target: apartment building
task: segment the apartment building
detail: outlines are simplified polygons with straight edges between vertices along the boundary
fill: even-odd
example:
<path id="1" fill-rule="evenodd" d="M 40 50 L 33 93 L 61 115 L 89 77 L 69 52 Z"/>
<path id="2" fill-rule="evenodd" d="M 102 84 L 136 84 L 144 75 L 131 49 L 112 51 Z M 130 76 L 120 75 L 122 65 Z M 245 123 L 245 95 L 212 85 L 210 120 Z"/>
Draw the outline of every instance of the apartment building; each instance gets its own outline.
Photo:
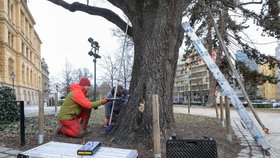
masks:
<path id="1" fill-rule="evenodd" d="M 44 67 L 44 74 L 42 74 L 41 46 L 42 43 L 35 29 L 34 30 L 35 21 L 32 16 L 28 8 L 27 4 L 27 0 L 1 0 L 0 3 L 0 71 L 0 82 L 2 85 L 14 87 L 17 100 L 21 100 L 25 101 L 25 104 L 30 105 L 38 104 L 38 92 L 43 90 L 45 83 L 48 82 L 48 70 Z M 43 83 L 43 77 L 45 81 Z"/>
<path id="2" fill-rule="evenodd" d="M 189 87 L 192 89 L 188 89 L 188 92 L 191 91 L 191 97 L 193 101 L 197 101 L 200 102 L 205 103 L 208 101 L 209 89 L 209 71 L 206 64 L 198 53 L 194 52 L 189 58 L 189 63 L 191 63 L 189 69 L 190 69 L 189 73 L 191 86 Z"/>
<path id="3" fill-rule="evenodd" d="M 186 67 L 187 69 L 186 62 L 181 56 L 179 59 L 178 59 L 176 72 L 174 82 L 173 99 L 174 102 L 186 102 L 187 98 L 186 99 L 187 95 L 185 93 L 188 87 L 187 80 L 187 72 Z"/>
<path id="4" fill-rule="evenodd" d="M 260 96 L 265 99 L 271 100 L 272 99 L 278 99 L 277 96 L 277 85 L 275 84 L 269 83 L 268 81 L 263 84 L 259 86 Z M 265 65 L 259 65 L 259 72 L 265 74 L 263 75 L 271 76 L 275 77 L 276 73 L 276 68 L 272 68 L 270 69 L 268 64 L 263 64 Z"/>
<path id="5" fill-rule="evenodd" d="M 183 58 L 179 58 L 175 77 L 174 90 L 174 98 L 179 98 L 179 100 L 187 103 L 190 98 L 191 102 L 199 102 L 206 103 L 208 99 L 209 91 L 209 71 L 207 68 L 207 66 L 202 59 L 198 53 L 194 52 L 190 55 L 189 55 L 187 59 L 182 61 Z"/>
<path id="6" fill-rule="evenodd" d="M 280 39 L 278 42 L 278 45 L 275 49 L 275 58 L 278 60 L 280 60 Z M 280 82 L 278 82 L 277 85 L 277 99 L 280 99 Z M 276 69 L 276 76 L 278 79 L 279 81 L 280 79 L 280 70 L 277 66 Z"/>

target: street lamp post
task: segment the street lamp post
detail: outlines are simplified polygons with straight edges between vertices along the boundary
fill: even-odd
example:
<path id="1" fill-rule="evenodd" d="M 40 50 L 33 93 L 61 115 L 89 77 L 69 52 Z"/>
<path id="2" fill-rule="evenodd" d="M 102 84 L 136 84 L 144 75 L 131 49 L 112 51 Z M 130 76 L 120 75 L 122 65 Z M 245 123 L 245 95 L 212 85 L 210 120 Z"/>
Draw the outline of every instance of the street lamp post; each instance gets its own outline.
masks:
<path id="1" fill-rule="evenodd" d="M 13 70 L 12 73 L 10 75 L 12 79 L 13 93 L 15 91 L 14 87 L 14 83 L 15 77 L 16 76 Z"/>
<path id="2" fill-rule="evenodd" d="M 88 53 L 89 55 L 94 57 L 93 61 L 94 63 L 94 101 L 96 101 L 96 61 L 98 60 L 95 60 L 102 57 L 99 55 L 98 56 L 100 45 L 99 47 L 99 43 L 96 41 L 94 41 L 91 37 L 87 40 L 91 43 L 91 47 L 92 47 L 90 51 Z M 91 50 L 95 49 L 94 50 L 94 51 Z"/>

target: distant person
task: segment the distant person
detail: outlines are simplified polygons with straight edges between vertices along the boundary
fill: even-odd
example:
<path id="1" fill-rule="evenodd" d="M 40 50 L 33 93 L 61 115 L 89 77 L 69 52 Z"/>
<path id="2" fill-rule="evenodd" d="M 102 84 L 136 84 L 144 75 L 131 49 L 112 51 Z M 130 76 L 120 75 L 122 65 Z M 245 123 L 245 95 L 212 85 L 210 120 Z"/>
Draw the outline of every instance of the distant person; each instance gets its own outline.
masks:
<path id="1" fill-rule="evenodd" d="M 118 85 L 117 88 L 116 99 L 120 99 L 115 101 L 113 112 L 112 121 L 110 122 L 115 122 L 116 117 L 120 112 L 121 108 L 127 104 L 128 100 L 128 91 L 125 89 L 120 85 Z M 104 126 L 106 129 L 109 125 L 111 113 L 111 111 L 113 107 L 113 101 L 108 101 L 105 105 L 105 113 L 106 121 Z M 113 87 L 111 91 L 107 94 L 106 98 L 111 99 L 109 98 L 114 98 L 114 95 L 116 87 Z"/>
<path id="2" fill-rule="evenodd" d="M 66 96 L 64 101 L 61 107 L 58 115 L 58 119 L 61 126 L 58 130 L 57 133 L 72 137 L 82 137 L 86 134 L 86 130 L 90 116 L 89 109 L 94 108 L 96 108 L 101 105 L 106 103 L 108 101 L 105 98 L 101 100 L 92 102 L 86 97 L 86 95 L 91 85 L 91 84 L 88 78 L 82 78 L 79 83 L 71 85 L 69 94 Z"/>

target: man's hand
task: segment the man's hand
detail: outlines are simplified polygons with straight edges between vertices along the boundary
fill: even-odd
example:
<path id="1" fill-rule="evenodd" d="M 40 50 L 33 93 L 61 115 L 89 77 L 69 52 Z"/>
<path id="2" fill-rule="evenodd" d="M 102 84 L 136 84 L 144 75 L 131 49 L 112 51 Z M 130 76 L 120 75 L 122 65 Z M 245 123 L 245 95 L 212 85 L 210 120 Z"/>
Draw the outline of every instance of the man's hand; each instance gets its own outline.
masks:
<path id="1" fill-rule="evenodd" d="M 106 104 L 108 102 L 107 98 L 103 98 L 101 101 L 102 104 Z"/>
<path id="2" fill-rule="evenodd" d="M 98 106 L 102 105 L 106 103 L 107 103 L 107 98 L 103 98 L 103 99 L 93 102 L 91 103 L 93 103 L 92 106 L 93 109 L 96 110 L 98 109 Z"/>

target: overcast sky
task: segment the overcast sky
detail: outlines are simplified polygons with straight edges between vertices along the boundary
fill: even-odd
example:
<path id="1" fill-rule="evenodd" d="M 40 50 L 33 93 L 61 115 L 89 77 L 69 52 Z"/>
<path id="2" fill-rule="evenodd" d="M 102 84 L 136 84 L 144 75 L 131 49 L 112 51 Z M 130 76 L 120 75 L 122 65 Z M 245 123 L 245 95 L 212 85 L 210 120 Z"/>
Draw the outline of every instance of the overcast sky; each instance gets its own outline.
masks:
<path id="1" fill-rule="evenodd" d="M 88 55 L 91 48 L 88 38 L 90 37 L 99 42 L 100 48 L 99 54 L 102 56 L 113 54 L 120 48 L 120 39 L 113 37 L 111 29 L 116 27 L 115 25 L 100 17 L 86 14 L 82 12 L 74 12 L 74 13 L 53 4 L 45 0 L 29 0 L 28 6 L 36 22 L 35 28 L 42 42 L 41 49 L 41 55 L 49 65 L 50 77 L 60 75 L 65 65 L 65 59 L 72 64 L 75 69 L 80 68 L 87 67 L 93 74 L 94 70 L 93 57 Z M 100 60 L 99 58 L 97 61 L 97 79 L 99 79 L 102 72 L 100 72 L 101 66 L 99 66 Z"/>
<path id="2" fill-rule="evenodd" d="M 49 66 L 50 76 L 55 76 L 60 74 L 65 65 L 65 61 L 66 59 L 76 68 L 88 67 L 93 74 L 94 66 L 92 60 L 94 59 L 87 54 L 91 48 L 88 39 L 90 37 L 99 42 L 100 48 L 100 55 L 104 57 L 104 54 L 113 54 L 121 47 L 119 39 L 112 36 L 111 28 L 116 28 L 115 25 L 100 17 L 91 15 L 81 12 L 71 12 L 61 7 L 55 5 L 45 0 L 29 0 L 28 6 L 36 22 L 35 28 L 42 42 L 41 51 L 42 56 Z M 271 44 L 261 45 L 256 45 L 261 52 L 261 53 L 274 55 L 277 44 L 276 39 L 261 37 L 260 32 L 255 29 L 250 29 L 247 33 L 255 42 L 262 43 L 268 43 L 272 42 Z M 100 79 L 98 74 L 102 73 L 100 66 L 98 67 L 99 60 L 97 60 L 97 79 Z M 102 6 L 107 4 L 98 4 Z"/>

